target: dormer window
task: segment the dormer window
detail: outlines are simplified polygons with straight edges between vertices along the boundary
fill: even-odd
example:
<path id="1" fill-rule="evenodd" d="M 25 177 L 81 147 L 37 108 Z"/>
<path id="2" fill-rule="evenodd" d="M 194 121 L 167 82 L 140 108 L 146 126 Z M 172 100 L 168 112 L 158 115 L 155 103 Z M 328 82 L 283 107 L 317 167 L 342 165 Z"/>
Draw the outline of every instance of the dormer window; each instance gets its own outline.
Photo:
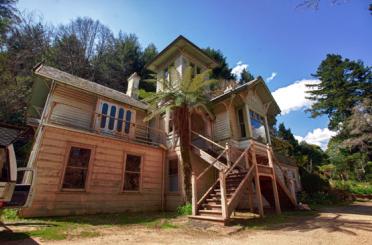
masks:
<path id="1" fill-rule="evenodd" d="M 129 134 L 130 133 L 132 117 L 133 113 L 132 109 L 113 103 L 105 101 L 100 101 L 99 109 L 98 113 L 97 128 L 100 131 L 108 133 L 123 134 Z"/>

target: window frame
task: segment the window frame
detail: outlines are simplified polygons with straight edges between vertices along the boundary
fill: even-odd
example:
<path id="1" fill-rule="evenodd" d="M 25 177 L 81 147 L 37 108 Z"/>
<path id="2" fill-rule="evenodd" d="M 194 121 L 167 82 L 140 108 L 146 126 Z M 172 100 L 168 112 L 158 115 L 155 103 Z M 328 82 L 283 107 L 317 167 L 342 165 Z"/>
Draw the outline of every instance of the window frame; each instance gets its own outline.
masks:
<path id="1" fill-rule="evenodd" d="M 136 120 L 136 110 L 129 106 L 101 98 L 97 100 L 96 112 L 97 114 L 97 119 L 95 123 L 95 127 L 96 131 L 114 135 L 128 136 L 132 136 L 134 128 L 133 124 Z M 106 118 L 105 127 L 101 129 L 102 119 L 102 107 L 104 103 L 108 104 L 108 108 Z M 112 106 L 116 107 L 115 117 L 114 122 L 113 129 L 109 129 L 110 119 L 110 115 Z M 122 108 L 124 111 L 123 118 L 119 120 L 119 113 Z M 131 115 L 130 122 L 126 122 L 127 114 L 130 110 Z M 121 131 L 118 131 L 118 121 L 122 121 Z M 126 130 L 128 125 L 129 125 L 129 130 Z"/>
<path id="2" fill-rule="evenodd" d="M 133 152 L 127 151 L 125 152 L 124 153 L 124 159 L 122 173 L 122 180 L 120 192 L 123 193 L 140 193 L 142 192 L 143 180 L 143 176 L 144 170 L 143 172 L 144 161 L 145 155 L 144 154 Z M 141 158 L 140 169 L 140 173 L 139 171 L 140 176 L 139 185 L 139 189 L 137 190 L 124 190 L 125 180 L 126 169 L 127 157 L 129 155 L 137 156 Z M 129 171 L 132 173 L 137 173 L 139 172 L 135 172 Z"/>
<path id="3" fill-rule="evenodd" d="M 167 160 L 166 169 L 166 193 L 172 195 L 177 195 L 181 193 L 180 172 L 180 162 L 178 158 L 179 157 L 172 157 Z M 173 160 L 177 160 L 177 176 L 178 186 L 177 191 L 170 191 L 169 184 L 170 186 L 169 169 L 170 165 L 170 161 L 172 161 Z"/>
<path id="4" fill-rule="evenodd" d="M 236 119 L 237 125 L 239 132 L 239 138 L 242 139 L 248 139 L 250 136 L 250 127 L 248 118 L 244 105 L 243 106 L 239 106 L 235 108 L 236 112 Z M 242 126 L 239 120 L 239 110 L 241 110 L 242 111 L 243 121 L 245 133 L 245 137 L 242 136 L 242 132 L 241 127 Z"/>
<path id="5" fill-rule="evenodd" d="M 269 143 L 269 138 L 267 129 L 268 125 L 266 123 L 265 116 L 259 112 L 255 111 L 257 110 L 251 110 L 253 109 L 249 108 L 249 121 L 250 125 L 249 126 L 251 129 L 251 135 L 252 139 L 253 139 L 262 143 L 267 144 Z M 262 142 L 257 139 L 253 136 L 253 130 L 252 119 L 253 119 L 260 122 L 264 126 L 265 134 L 265 141 L 267 142 Z M 252 118 L 251 115 L 251 111 L 253 114 L 257 114 L 260 117 L 263 119 L 257 120 L 256 118 Z"/>
<path id="6" fill-rule="evenodd" d="M 63 168 L 63 172 L 60 179 L 59 190 L 63 192 L 85 192 L 89 191 L 89 187 L 91 175 L 92 168 L 94 163 L 95 153 L 96 146 L 92 145 L 73 142 L 67 142 L 66 146 L 65 153 Z M 72 147 L 88 149 L 92 150 L 91 151 L 90 157 L 89 159 L 86 178 L 85 179 L 84 188 L 64 188 L 63 185 L 67 167 L 69 159 L 70 153 Z"/>

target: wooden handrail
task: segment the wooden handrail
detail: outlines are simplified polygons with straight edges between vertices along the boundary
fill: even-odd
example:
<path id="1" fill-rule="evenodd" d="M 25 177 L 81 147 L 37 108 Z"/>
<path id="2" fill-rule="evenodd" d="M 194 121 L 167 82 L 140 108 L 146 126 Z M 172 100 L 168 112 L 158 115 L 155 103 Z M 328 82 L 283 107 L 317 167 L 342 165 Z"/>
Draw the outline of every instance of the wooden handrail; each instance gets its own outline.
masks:
<path id="1" fill-rule="evenodd" d="M 238 158 L 232 166 L 228 169 L 227 168 L 226 175 L 227 175 L 234 169 L 239 162 L 244 156 L 250 148 L 252 144 L 250 141 L 248 145 L 246 148 Z"/>
<path id="2" fill-rule="evenodd" d="M 210 157 L 212 157 L 215 159 L 212 163 L 208 163 L 212 166 L 214 166 L 214 164 L 218 162 L 226 168 L 228 167 L 223 163 L 218 161 L 220 157 L 221 158 L 224 155 L 227 150 L 226 148 L 223 152 L 222 150 L 222 154 L 221 152 L 220 155 L 216 156 L 218 157 L 216 158 L 212 156 Z M 204 150 L 200 148 L 193 144 L 189 144 L 193 147 L 204 152 L 205 152 Z"/>
<path id="3" fill-rule="evenodd" d="M 222 149 L 224 149 L 226 148 L 221 145 L 202 135 L 194 131 L 191 131 L 192 134 L 196 135 L 201 138 L 218 147 Z"/>
<path id="4" fill-rule="evenodd" d="M 202 173 L 199 174 L 196 178 L 197 182 L 202 176 L 204 176 L 205 173 L 208 172 L 209 169 L 212 168 L 213 165 L 209 165 L 208 167 L 204 169 Z"/>

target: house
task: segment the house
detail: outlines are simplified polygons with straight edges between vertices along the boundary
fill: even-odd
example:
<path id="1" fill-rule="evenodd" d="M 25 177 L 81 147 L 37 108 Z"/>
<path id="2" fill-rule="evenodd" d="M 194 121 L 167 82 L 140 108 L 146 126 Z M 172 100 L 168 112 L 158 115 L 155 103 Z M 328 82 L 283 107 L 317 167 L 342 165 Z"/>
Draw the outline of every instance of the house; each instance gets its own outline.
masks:
<path id="1" fill-rule="evenodd" d="M 37 173 L 29 206 L 21 210 L 21 214 L 26 217 L 89 214 L 110 212 L 174 210 L 184 202 L 181 161 L 177 138 L 173 131 L 171 111 L 149 121 L 143 121 L 149 110 L 148 105 L 138 100 L 138 85 L 141 78 L 135 73 L 128 80 L 128 90 L 124 93 L 75 76 L 40 63 L 34 70 L 35 74 L 43 78 L 42 83 L 47 83 L 44 95 L 34 92 L 46 98 L 40 118 L 30 120 L 37 123 L 38 127 L 28 167 L 33 167 Z M 234 210 L 238 208 L 257 210 L 263 217 L 265 205 L 274 207 L 279 214 L 282 208 L 296 208 L 296 186 L 299 180 L 294 170 L 292 179 L 283 168 L 272 151 L 269 125 L 280 110 L 262 78 L 258 78 L 245 84 L 228 88 L 216 95 L 211 96 L 208 108 L 201 107 L 193 109 L 190 116 L 191 126 L 192 169 L 193 211 L 191 218 L 212 220 L 224 222 L 228 220 Z M 181 35 L 153 59 L 146 67 L 157 74 L 158 79 L 167 78 L 170 65 L 175 67 L 180 74 L 190 65 L 196 74 L 219 65 L 194 44 Z M 162 90 L 161 83 L 157 83 L 157 92 Z"/>

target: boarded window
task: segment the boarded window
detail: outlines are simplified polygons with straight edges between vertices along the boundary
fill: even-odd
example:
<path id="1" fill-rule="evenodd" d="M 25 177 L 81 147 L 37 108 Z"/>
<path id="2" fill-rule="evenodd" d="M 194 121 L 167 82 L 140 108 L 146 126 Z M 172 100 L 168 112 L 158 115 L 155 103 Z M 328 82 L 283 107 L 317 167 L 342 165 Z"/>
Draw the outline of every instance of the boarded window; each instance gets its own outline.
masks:
<path id="1" fill-rule="evenodd" d="M 169 160 L 168 165 L 168 191 L 171 192 L 178 192 L 179 190 L 179 185 L 178 164 L 178 160 L 176 159 L 172 159 L 174 160 Z"/>
<path id="2" fill-rule="evenodd" d="M 62 188 L 69 189 L 84 189 L 88 172 L 88 168 L 91 154 L 91 149 L 82 148 L 78 147 L 71 147 L 70 149 L 68 161 L 66 167 Z"/>
<path id="3" fill-rule="evenodd" d="M 139 191 L 140 189 L 141 170 L 141 166 L 142 158 L 141 156 L 131 155 L 132 154 L 127 154 L 125 165 L 124 182 L 123 190 L 126 191 Z"/>

